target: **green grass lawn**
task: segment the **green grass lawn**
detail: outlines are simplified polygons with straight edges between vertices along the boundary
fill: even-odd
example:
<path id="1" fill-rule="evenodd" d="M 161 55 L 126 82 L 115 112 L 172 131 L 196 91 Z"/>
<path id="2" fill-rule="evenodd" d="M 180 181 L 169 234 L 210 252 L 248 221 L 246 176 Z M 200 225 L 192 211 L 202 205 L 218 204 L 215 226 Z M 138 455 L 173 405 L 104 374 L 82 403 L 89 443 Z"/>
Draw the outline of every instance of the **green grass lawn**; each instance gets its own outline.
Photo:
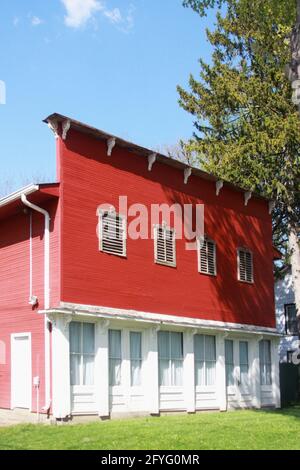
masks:
<path id="1" fill-rule="evenodd" d="M 31 425 L 0 428 L 0 450 L 21 449 L 64 449 L 129 450 L 133 449 L 152 450 L 174 450 L 231 449 L 300 449 L 300 406 L 276 411 L 240 411 L 224 413 L 201 413 L 194 415 L 174 415 L 159 417 L 122 420 L 115 420 L 76 425 L 51 426 L 41 425 Z"/>

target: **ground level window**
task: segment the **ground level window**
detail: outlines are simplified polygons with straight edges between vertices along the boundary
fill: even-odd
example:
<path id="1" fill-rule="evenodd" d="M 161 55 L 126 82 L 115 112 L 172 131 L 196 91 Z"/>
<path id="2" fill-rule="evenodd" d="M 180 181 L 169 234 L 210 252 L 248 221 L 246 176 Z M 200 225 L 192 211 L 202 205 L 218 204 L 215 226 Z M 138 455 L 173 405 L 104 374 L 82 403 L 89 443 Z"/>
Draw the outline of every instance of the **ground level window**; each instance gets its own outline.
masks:
<path id="1" fill-rule="evenodd" d="M 271 370 L 272 366 L 271 359 L 271 342 L 268 340 L 262 340 L 259 344 L 260 366 L 260 377 L 261 385 L 271 385 L 272 383 Z"/>
<path id="2" fill-rule="evenodd" d="M 247 387 L 249 386 L 249 369 L 248 348 L 248 342 L 246 341 L 240 341 L 239 344 L 239 353 L 240 373 L 240 382 L 242 386 Z"/>
<path id="3" fill-rule="evenodd" d="M 69 331 L 70 337 L 70 372 L 71 384 L 72 386 L 79 385 L 94 385 L 94 371 L 95 349 L 95 329 L 94 324 L 88 323 L 71 322 Z"/>
<path id="4" fill-rule="evenodd" d="M 225 340 L 225 358 L 226 378 L 226 385 L 229 386 L 233 386 L 234 384 L 234 349 L 233 341 L 231 340 Z"/>
<path id="5" fill-rule="evenodd" d="M 121 371 L 122 358 L 121 335 L 121 330 L 109 330 L 109 386 L 117 386 L 121 385 Z"/>
<path id="6" fill-rule="evenodd" d="M 158 343 L 159 365 L 159 382 L 161 386 L 183 386 L 183 333 L 160 331 L 158 334 Z"/>
<path id="7" fill-rule="evenodd" d="M 196 334 L 194 337 L 194 345 L 195 367 L 195 381 L 197 386 L 211 386 L 215 385 L 216 377 L 216 345 L 214 336 L 206 335 L 200 335 Z"/>
<path id="8" fill-rule="evenodd" d="M 141 386 L 141 380 L 142 358 L 142 334 L 139 332 L 130 332 L 130 353 L 131 375 L 131 386 Z"/>

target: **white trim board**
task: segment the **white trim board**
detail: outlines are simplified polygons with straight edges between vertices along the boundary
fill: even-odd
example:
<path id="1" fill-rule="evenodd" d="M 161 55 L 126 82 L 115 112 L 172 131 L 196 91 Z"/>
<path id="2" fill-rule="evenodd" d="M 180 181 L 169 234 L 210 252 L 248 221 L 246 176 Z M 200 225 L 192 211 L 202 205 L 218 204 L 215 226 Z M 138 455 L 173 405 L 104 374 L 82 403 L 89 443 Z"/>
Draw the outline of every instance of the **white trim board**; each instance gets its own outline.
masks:
<path id="1" fill-rule="evenodd" d="M 190 328 L 197 328 L 217 330 L 221 331 L 238 332 L 269 335 L 270 336 L 281 336 L 276 329 L 262 326 L 250 325 L 209 320 L 163 314 L 131 310 L 100 306 L 77 304 L 65 302 L 61 302 L 59 307 L 47 310 L 42 310 L 38 313 L 46 315 L 57 314 L 75 316 L 81 315 L 90 316 L 114 320 L 133 320 L 155 324 L 179 326 Z"/>

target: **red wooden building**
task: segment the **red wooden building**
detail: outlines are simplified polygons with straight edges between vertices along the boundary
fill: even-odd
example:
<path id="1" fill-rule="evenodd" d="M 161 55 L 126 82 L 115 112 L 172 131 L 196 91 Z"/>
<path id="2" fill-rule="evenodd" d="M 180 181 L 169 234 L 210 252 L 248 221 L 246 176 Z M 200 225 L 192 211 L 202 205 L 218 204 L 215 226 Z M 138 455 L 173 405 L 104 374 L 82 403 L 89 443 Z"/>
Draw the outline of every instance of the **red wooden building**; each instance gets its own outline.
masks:
<path id="1" fill-rule="evenodd" d="M 277 345 L 278 341 L 275 325 L 271 204 L 263 198 L 181 163 L 56 113 L 44 120 L 54 132 L 57 143 L 57 183 L 31 185 L 0 200 L 0 408 L 25 408 L 53 413 L 55 418 L 64 418 L 73 414 L 96 414 L 102 417 L 115 413 L 158 413 L 165 410 L 184 410 L 188 412 L 205 409 L 225 409 L 239 407 L 280 406 Z M 180 237 L 175 229 L 179 224 L 194 226 L 194 214 L 188 219 L 177 210 L 168 218 L 161 212 L 155 224 L 150 216 L 145 225 L 149 235 L 141 238 L 129 236 L 141 206 L 149 213 L 162 206 L 204 206 L 204 237 L 197 241 L 197 250 L 186 250 L 186 237 Z M 126 196 L 128 210 L 120 209 L 119 196 Z"/>

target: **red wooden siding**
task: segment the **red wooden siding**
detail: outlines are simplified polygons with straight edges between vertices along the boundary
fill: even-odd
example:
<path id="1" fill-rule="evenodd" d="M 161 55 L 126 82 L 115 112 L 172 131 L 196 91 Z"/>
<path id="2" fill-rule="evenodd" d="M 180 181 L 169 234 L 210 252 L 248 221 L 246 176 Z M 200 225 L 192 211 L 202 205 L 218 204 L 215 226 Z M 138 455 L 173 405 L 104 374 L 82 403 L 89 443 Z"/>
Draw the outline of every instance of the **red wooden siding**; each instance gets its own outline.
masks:
<path id="1" fill-rule="evenodd" d="M 22 212 L 0 222 L 1 231 L 0 238 L 0 340 L 5 346 L 5 363 L 0 365 L 0 408 L 10 408 L 11 392 L 10 378 L 11 374 L 11 366 L 10 335 L 16 333 L 31 332 L 32 338 L 32 376 L 40 376 L 41 383 L 40 392 L 40 407 L 44 406 L 45 402 L 44 395 L 44 316 L 38 314 L 38 309 L 44 307 L 44 217 L 36 212 L 32 212 L 33 222 L 33 294 L 38 296 L 39 305 L 33 309 L 28 303 L 29 297 L 29 215 Z M 59 270 L 59 210 L 56 202 L 42 204 L 51 213 L 51 230 L 50 241 L 51 263 L 51 306 L 58 305 L 60 295 L 59 288 L 60 281 Z M 32 387 L 32 399 L 33 411 L 36 411 L 36 394 Z"/>
<path id="2" fill-rule="evenodd" d="M 271 219 L 266 201 L 252 198 L 245 208 L 243 194 L 227 187 L 222 188 L 219 198 L 215 195 L 215 183 L 192 176 L 186 186 L 183 182 L 183 171 L 155 162 L 151 174 L 147 168 L 147 159 L 116 147 L 111 157 L 107 157 L 106 143 L 71 129 L 66 142 L 60 144 L 61 165 L 58 170 L 62 180 L 62 261 L 61 296 L 63 301 L 153 312 L 206 319 L 274 327 L 275 323 L 273 292 L 273 255 Z M 205 233 L 217 243 L 217 277 L 206 276 L 198 273 L 196 251 L 185 251 L 185 240 L 177 240 L 177 267 L 173 268 L 154 264 L 153 240 L 127 240 L 127 259 L 116 257 L 99 252 L 96 231 L 97 220 L 96 211 L 98 204 L 109 203 L 118 207 L 118 195 L 128 195 L 128 204 L 143 203 L 149 208 L 152 203 L 205 203 Z M 247 246 L 254 254 L 254 285 L 238 282 L 237 277 L 237 247 Z"/>

